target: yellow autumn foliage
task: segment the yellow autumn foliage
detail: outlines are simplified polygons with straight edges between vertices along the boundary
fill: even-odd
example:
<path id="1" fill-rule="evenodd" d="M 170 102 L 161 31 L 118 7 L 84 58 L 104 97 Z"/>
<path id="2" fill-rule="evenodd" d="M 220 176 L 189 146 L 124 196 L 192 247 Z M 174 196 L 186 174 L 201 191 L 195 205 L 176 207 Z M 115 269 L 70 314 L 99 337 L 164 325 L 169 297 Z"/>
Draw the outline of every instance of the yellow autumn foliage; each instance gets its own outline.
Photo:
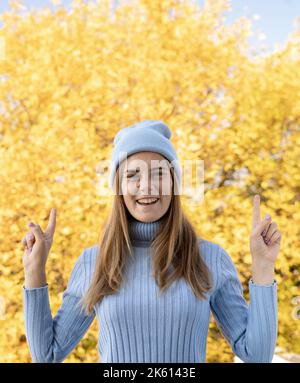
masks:
<path id="1" fill-rule="evenodd" d="M 53 7 L 27 11 L 20 1 L 11 2 L 11 11 L 2 14 L 0 72 L 0 255 L 0 362 L 31 362 L 24 330 L 22 295 L 23 275 L 21 240 L 28 230 L 27 225 L 31 219 L 44 229 L 52 206 L 58 210 L 56 231 L 47 266 L 52 314 L 58 310 L 72 267 L 83 249 L 95 243 L 109 207 L 110 199 L 106 175 L 96 170 L 101 160 L 109 160 L 114 136 L 119 129 L 144 119 L 162 119 L 172 129 L 172 139 L 180 160 L 204 160 L 204 203 L 190 205 L 188 196 L 182 196 L 184 208 L 194 225 L 227 250 L 236 264 L 244 289 L 245 297 L 249 300 L 248 281 L 251 275 L 251 261 L 249 242 L 253 195 L 260 194 L 263 214 L 269 212 L 282 233 L 282 246 L 276 265 L 276 278 L 278 282 L 279 320 L 278 346 L 300 354 L 300 323 L 295 311 L 300 291 L 300 57 L 300 31 L 296 29 L 284 48 L 269 55 L 249 55 L 247 41 L 251 28 L 250 21 L 243 17 L 230 26 L 224 23 L 224 12 L 230 10 L 230 2 L 226 0 L 208 0 L 201 9 L 193 1 L 159 0 L 122 1 L 113 14 L 109 0 L 88 1 L 73 1 L 70 12 L 55 1 Z M 212 319 L 209 330 L 207 349 L 207 362 L 229 362 L 234 358 L 231 349 Z M 75 350 L 66 358 L 66 362 L 97 362 L 97 325 L 96 320 Z"/>

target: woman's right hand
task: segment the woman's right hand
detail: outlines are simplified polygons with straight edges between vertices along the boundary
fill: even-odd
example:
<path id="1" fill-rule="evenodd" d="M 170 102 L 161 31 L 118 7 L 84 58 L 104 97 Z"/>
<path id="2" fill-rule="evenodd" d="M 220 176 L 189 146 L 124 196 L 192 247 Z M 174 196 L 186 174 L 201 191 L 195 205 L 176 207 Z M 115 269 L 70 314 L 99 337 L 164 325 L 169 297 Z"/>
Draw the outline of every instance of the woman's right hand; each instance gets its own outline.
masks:
<path id="1" fill-rule="evenodd" d="M 56 222 L 56 209 L 52 207 L 50 214 L 48 225 L 44 233 L 41 228 L 38 224 L 30 222 L 29 227 L 30 231 L 26 235 L 21 241 L 25 249 L 22 261 L 25 272 L 25 276 L 30 276 L 30 278 L 36 278 L 36 276 L 40 276 L 45 274 L 46 263 L 49 252 L 52 245 L 55 230 Z"/>

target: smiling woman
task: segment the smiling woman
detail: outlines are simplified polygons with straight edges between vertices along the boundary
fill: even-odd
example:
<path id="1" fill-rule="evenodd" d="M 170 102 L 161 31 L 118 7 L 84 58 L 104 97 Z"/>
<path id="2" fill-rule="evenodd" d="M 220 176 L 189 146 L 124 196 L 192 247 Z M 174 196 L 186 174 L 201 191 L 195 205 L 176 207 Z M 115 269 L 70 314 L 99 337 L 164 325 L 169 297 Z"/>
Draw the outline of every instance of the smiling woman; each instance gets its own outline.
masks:
<path id="1" fill-rule="evenodd" d="M 222 247 L 199 236 L 183 212 L 178 192 L 181 175 L 175 151 L 170 141 L 171 131 L 162 121 L 147 120 L 127 128 L 121 129 L 115 137 L 110 178 L 110 184 L 115 193 L 109 216 L 101 233 L 98 244 L 83 250 L 74 267 L 58 313 L 52 320 L 49 302 L 48 289 L 44 272 L 41 279 L 36 279 L 37 273 L 30 273 L 23 289 L 26 333 L 33 361 L 38 362 L 61 362 L 78 343 L 96 317 L 99 325 L 99 362 L 205 362 L 206 340 L 211 312 L 236 355 L 246 362 L 270 362 L 274 352 L 277 334 L 277 282 L 258 284 L 249 281 L 250 306 L 245 301 L 237 271 L 229 255 Z M 43 233 L 35 226 L 38 245 L 26 254 L 29 260 L 39 259 L 49 251 L 43 244 Z M 257 201 L 252 244 L 257 247 L 256 239 L 265 226 L 260 223 Z M 256 263 L 256 279 L 261 277 L 257 274 L 259 259 Z M 52 237 L 54 226 L 53 222 L 49 229 Z M 264 251 L 262 242 L 259 249 Z"/>

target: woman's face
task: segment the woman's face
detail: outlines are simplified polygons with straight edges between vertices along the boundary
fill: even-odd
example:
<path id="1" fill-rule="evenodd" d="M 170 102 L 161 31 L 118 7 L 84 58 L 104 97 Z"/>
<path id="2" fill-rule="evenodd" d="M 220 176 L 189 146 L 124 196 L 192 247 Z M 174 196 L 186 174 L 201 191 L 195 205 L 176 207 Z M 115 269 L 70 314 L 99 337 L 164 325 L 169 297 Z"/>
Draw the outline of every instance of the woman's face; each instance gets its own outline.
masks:
<path id="1" fill-rule="evenodd" d="M 132 216 L 136 219 L 143 222 L 152 222 L 161 218 L 167 211 L 171 201 L 172 195 L 172 189 L 173 183 L 170 168 L 170 162 L 164 157 L 158 153 L 152 152 L 139 152 L 131 155 L 120 164 L 121 184 L 121 189 L 126 207 Z"/>

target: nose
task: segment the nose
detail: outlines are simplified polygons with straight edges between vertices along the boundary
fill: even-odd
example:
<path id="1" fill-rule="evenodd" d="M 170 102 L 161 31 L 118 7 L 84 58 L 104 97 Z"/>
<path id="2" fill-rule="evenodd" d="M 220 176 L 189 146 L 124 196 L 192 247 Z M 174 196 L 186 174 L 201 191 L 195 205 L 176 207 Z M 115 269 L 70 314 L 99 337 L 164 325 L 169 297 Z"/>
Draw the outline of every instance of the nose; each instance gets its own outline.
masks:
<path id="1" fill-rule="evenodd" d="M 158 196 L 159 194 L 159 182 L 156 182 L 155 179 L 151 178 L 151 176 L 147 177 L 146 175 L 141 175 L 138 180 L 137 182 L 137 186 L 140 195 L 154 196 Z"/>

